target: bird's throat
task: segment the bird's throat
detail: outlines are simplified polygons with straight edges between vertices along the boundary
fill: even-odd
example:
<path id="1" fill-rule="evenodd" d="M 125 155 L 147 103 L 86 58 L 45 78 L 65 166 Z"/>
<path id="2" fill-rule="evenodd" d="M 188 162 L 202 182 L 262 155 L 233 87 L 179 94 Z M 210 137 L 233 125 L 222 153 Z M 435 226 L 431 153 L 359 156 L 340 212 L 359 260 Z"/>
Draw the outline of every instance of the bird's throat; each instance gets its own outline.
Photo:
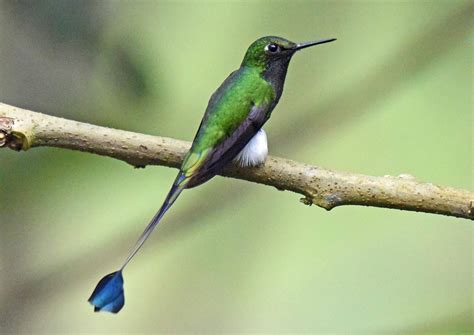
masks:
<path id="1" fill-rule="evenodd" d="M 275 98 L 274 105 L 276 105 L 280 98 L 283 91 L 284 84 L 288 68 L 291 57 L 285 57 L 268 63 L 263 72 L 262 76 L 265 80 L 271 84 L 274 90 L 276 99 Z"/>

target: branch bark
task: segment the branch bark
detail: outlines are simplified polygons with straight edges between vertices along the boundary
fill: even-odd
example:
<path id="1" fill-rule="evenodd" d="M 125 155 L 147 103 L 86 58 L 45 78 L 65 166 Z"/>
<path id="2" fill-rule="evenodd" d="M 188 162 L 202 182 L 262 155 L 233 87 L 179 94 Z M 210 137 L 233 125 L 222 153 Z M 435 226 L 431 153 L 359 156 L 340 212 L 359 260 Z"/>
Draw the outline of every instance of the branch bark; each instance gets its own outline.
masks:
<path id="1" fill-rule="evenodd" d="M 340 205 L 359 205 L 380 207 L 439 214 L 474 220 L 474 193 L 467 191 L 421 182 L 409 175 L 375 177 L 358 174 L 334 171 L 281 158 L 269 156 L 264 166 L 253 168 L 240 168 L 234 165 L 225 169 L 221 175 L 275 187 L 279 190 L 287 190 L 304 195 L 302 202 L 309 205 L 314 204 L 328 210 Z M 159 165 L 178 168 L 190 146 L 189 142 L 113 129 L 65 119 L 34 112 L 0 103 L 0 147 L 10 148 L 18 151 L 42 146 L 63 148 L 82 151 L 110 157 L 124 161 L 136 167 L 143 167 L 147 165 Z"/>

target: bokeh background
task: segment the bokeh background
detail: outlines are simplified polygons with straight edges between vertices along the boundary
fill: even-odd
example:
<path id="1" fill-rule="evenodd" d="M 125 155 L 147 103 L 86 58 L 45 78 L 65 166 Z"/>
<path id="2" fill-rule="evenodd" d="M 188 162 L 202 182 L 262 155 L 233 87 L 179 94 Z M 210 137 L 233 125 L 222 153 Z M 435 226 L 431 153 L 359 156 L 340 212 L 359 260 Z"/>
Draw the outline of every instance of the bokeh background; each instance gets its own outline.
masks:
<path id="1" fill-rule="evenodd" d="M 119 315 L 95 314 L 86 301 L 100 276 L 116 269 L 164 197 L 177 171 L 159 166 L 136 170 L 117 160 L 58 149 L 42 148 L 23 153 L 0 151 L 0 332 L 65 333 L 223 333 L 228 332 L 329 334 L 468 333 L 473 330 L 473 223 L 455 218 L 393 210 L 347 206 L 329 212 L 300 204 L 298 195 L 255 184 L 218 177 L 199 188 L 185 192 L 126 272 L 126 305 Z M 258 37 L 271 34 L 299 41 L 336 37 L 339 41 L 296 54 L 289 69 L 284 95 L 266 127 L 271 154 L 329 168 L 373 175 L 408 173 L 434 183 L 472 190 L 472 101 L 473 1 L 458 1 L 72 1 L 36 1 L 0 1 L 0 101 L 44 113 L 105 126 L 188 140 L 192 140 L 211 93 L 240 63 L 247 46 Z"/>

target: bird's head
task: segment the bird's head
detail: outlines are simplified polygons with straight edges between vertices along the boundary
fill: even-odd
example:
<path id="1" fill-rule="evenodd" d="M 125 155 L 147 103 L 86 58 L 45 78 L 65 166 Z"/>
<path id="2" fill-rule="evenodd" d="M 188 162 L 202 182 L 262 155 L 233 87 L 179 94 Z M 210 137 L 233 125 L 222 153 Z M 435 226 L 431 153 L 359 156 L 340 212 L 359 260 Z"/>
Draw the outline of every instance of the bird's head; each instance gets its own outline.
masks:
<path id="1" fill-rule="evenodd" d="M 248 49 L 241 66 L 253 66 L 264 69 L 268 67 L 272 63 L 278 62 L 279 63 L 287 64 L 295 52 L 302 49 L 320 44 L 331 42 L 335 40 L 334 38 L 312 42 L 300 43 L 296 43 L 280 37 L 272 36 L 267 36 L 259 39 L 252 43 Z"/>

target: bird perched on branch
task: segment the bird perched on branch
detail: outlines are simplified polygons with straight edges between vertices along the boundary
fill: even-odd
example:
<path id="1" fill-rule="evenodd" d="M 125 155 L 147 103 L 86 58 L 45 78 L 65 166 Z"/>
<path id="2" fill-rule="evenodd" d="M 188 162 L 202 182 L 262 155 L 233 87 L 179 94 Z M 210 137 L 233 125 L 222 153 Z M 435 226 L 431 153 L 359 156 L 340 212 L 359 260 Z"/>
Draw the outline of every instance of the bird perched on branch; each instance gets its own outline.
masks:
<path id="1" fill-rule="evenodd" d="M 295 43 L 280 37 L 268 36 L 257 40 L 250 45 L 239 68 L 231 73 L 211 97 L 192 145 L 183 162 L 179 172 L 162 206 L 149 223 L 119 270 L 104 277 L 98 283 L 89 300 L 95 311 L 119 312 L 124 304 L 123 280 L 122 271 L 139 250 L 170 207 L 184 189 L 197 186 L 212 178 L 233 160 L 242 166 L 256 166 L 264 163 L 268 152 L 266 135 L 262 127 L 270 117 L 281 96 L 289 63 L 292 57 L 296 52 L 305 48 L 334 41 L 334 38 L 304 43 Z"/>

